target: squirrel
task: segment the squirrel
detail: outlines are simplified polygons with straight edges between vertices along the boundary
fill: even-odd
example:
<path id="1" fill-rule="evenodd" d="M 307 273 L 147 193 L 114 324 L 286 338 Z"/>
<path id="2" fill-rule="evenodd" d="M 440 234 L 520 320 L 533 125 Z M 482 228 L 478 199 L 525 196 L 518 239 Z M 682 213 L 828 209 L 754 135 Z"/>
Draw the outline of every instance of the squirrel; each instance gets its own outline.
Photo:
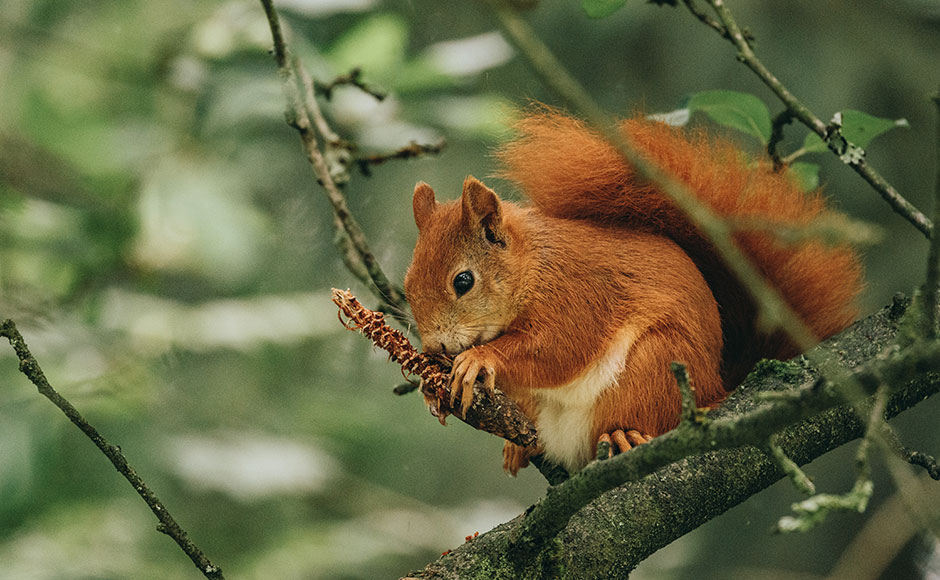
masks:
<path id="1" fill-rule="evenodd" d="M 419 181 L 413 193 L 413 211 L 419 237 L 404 281 L 405 291 L 426 353 L 456 355 L 451 376 L 452 406 L 458 398 L 464 414 L 472 402 L 472 384 L 480 377 L 486 389 L 501 388 L 538 427 L 538 449 L 504 444 L 504 468 L 514 475 L 537 453 L 573 472 L 594 459 L 599 441 L 611 442 L 612 452 L 624 452 L 677 426 L 682 405 L 670 362 L 684 362 L 691 376 L 697 407 L 717 406 L 761 358 L 787 359 L 799 353 L 780 330 L 769 334 L 759 329 L 757 307 L 702 234 L 656 186 L 640 178 L 608 141 L 576 119 L 549 108 L 533 112 L 517 123 L 519 136 L 496 152 L 504 167 L 498 176 L 516 183 L 530 202 L 524 206 L 502 200 L 478 179 L 466 177 L 460 199 L 438 204 L 431 186 Z M 859 258 L 847 244 L 828 246 L 818 240 L 780 241 L 768 226 L 801 227 L 830 213 L 819 192 L 806 193 L 766 162 L 750 162 L 728 141 L 700 131 L 686 131 L 637 116 L 622 122 L 620 128 L 639 153 L 681 182 L 712 211 L 733 225 L 738 220 L 763 227 L 734 229 L 733 240 L 820 340 L 848 327 L 857 314 L 854 300 L 863 285 Z"/>

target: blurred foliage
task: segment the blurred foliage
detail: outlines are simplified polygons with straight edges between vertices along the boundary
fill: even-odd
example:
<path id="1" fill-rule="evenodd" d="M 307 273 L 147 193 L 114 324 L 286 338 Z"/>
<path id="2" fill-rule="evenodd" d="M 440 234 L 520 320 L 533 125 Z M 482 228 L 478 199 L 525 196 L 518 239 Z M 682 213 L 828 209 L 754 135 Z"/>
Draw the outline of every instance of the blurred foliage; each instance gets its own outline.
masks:
<path id="1" fill-rule="evenodd" d="M 422 565 L 471 534 L 517 515 L 545 491 L 533 469 L 510 481 L 500 472 L 500 441 L 460 426 L 440 427 L 414 395 L 395 398 L 398 370 L 337 323 L 327 290 L 334 285 L 368 295 L 345 270 L 333 244 L 332 218 L 293 132 L 284 122 L 284 106 L 262 10 L 255 1 L 6 0 L 0 22 L 0 314 L 16 320 L 52 382 L 122 449 L 194 539 L 230 578 L 393 578 Z M 416 234 L 410 218 L 410 190 L 419 178 L 454 195 L 466 173 L 485 177 L 496 169 L 487 153 L 528 99 L 555 103 L 498 34 L 481 4 L 424 0 L 286 0 L 280 4 L 292 48 L 321 82 L 361 66 L 365 81 L 391 94 L 382 102 L 351 87 L 338 88 L 325 108 L 333 127 L 364 154 L 386 153 L 412 142 L 449 144 L 441 156 L 383 165 L 347 184 L 349 200 L 388 275 L 400 281 Z M 154 519 L 96 450 L 18 374 L 10 349 L 0 349 L 0 578 L 196 578 L 199 574 L 171 542 L 153 530 Z M 935 90 L 940 16 L 929 3 L 820 3 L 807 1 L 769 4 L 732 3 L 769 67 L 823 118 L 850 108 L 884 119 L 908 118 L 911 130 L 887 132 L 868 147 L 869 158 L 914 204 L 929 210 L 935 118 L 927 97 Z M 613 111 L 671 111 L 708 91 L 744 91 L 775 114 L 782 108 L 735 59 L 731 47 L 682 10 L 631 2 L 604 20 L 589 19 L 578 4 L 553 0 L 528 13 L 533 24 L 587 88 Z M 825 573 L 867 520 L 849 515 L 806 536 L 772 537 L 763 533 L 798 495 L 783 483 L 663 550 L 637 571 L 637 577 L 745 577 L 756 568 Z M 846 212 L 891 232 L 868 256 L 868 311 L 921 281 L 926 243 L 832 155 L 817 154 L 808 170 Z M 845 489 L 851 484 L 850 451 L 842 450 L 810 467 L 819 488 Z M 928 407 L 897 421 L 908 444 L 936 450 L 937 434 L 921 427 Z M 816 148 L 795 125 L 787 128 L 782 154 Z M 895 563 L 903 572 L 919 555 L 916 545 Z M 892 493 L 889 482 L 879 481 L 873 506 Z M 759 155 L 756 139 L 741 142 Z"/>

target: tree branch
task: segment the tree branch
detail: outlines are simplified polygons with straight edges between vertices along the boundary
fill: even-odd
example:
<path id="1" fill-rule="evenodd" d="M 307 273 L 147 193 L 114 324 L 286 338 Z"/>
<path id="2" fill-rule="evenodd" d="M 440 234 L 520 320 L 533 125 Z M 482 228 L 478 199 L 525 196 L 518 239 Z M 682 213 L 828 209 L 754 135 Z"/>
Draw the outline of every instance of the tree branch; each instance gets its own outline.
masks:
<path id="1" fill-rule="evenodd" d="M 934 457 L 926 453 L 904 449 L 904 459 L 910 463 L 924 468 L 932 479 L 940 481 L 940 465 Z"/>
<path id="2" fill-rule="evenodd" d="M 129 482 L 159 520 L 158 530 L 172 538 L 206 578 L 213 580 L 225 580 L 221 569 L 212 563 L 196 545 L 188 538 L 186 531 L 181 528 L 160 500 L 150 489 L 144 481 L 129 464 L 118 446 L 110 444 L 81 414 L 73 405 L 50 385 L 38 363 L 29 350 L 22 336 L 12 320 L 6 319 L 0 325 L 0 336 L 7 338 L 20 361 L 19 369 L 37 388 L 39 392 L 55 405 L 92 441 L 111 462 L 120 474 Z"/>
<path id="3" fill-rule="evenodd" d="M 938 305 L 938 294 L 940 283 L 940 236 L 934 236 L 931 240 L 928 256 L 926 279 L 923 293 L 925 334 L 928 339 L 936 339 L 938 335 L 937 319 Z M 934 203 L 934 223 L 940 222 L 940 88 L 937 94 L 932 98 L 937 110 L 935 154 L 936 155 Z"/>
<path id="4" fill-rule="evenodd" d="M 715 412 L 707 426 L 673 431 L 614 459 L 593 464 L 564 484 L 553 488 L 529 513 L 501 526 L 458 548 L 414 576 L 422 578 L 476 578 L 549 577 L 563 569 L 577 572 L 573 577 L 623 578 L 648 555 L 777 481 L 786 475 L 775 461 L 753 445 L 768 433 L 779 432 L 775 442 L 799 466 L 865 433 L 866 424 L 823 380 L 819 369 L 807 366 L 805 361 L 766 365 L 760 373 L 755 373 Z M 842 369 L 851 369 L 862 384 L 874 385 L 873 375 L 880 375 L 886 384 L 895 385 L 886 404 L 885 416 L 892 417 L 940 390 L 940 344 L 919 342 L 908 350 L 883 356 L 896 337 L 902 304 L 894 304 L 816 347 L 824 356 L 837 360 Z M 631 481 L 608 491 L 597 491 L 612 480 Z M 693 441 L 700 450 L 696 456 L 687 452 L 685 441 Z M 555 539 L 542 544 L 533 540 L 540 535 Z M 769 404 L 765 393 L 776 395 Z M 585 505 L 579 511 L 570 504 Z"/>
<path id="5" fill-rule="evenodd" d="M 724 38 L 730 39 L 731 37 L 726 28 L 719 22 L 715 20 L 695 4 L 694 0 L 683 0 L 683 3 L 692 14 L 704 24 L 714 30 Z M 749 41 L 754 39 L 747 37 L 748 42 Z"/>
<path id="6" fill-rule="evenodd" d="M 375 88 L 362 80 L 362 71 L 360 67 L 355 67 L 348 73 L 336 77 L 328 83 L 321 83 L 317 88 L 317 94 L 321 94 L 328 100 L 332 99 L 334 89 L 339 86 L 349 85 L 357 87 L 361 91 L 370 95 L 378 101 L 383 101 L 387 97 L 386 93 Z"/>
<path id="7" fill-rule="evenodd" d="M 826 142 L 830 149 L 875 189 L 894 211 L 904 217 L 927 237 L 931 237 L 934 223 L 908 201 L 873 168 L 867 164 L 864 155 L 850 158 L 843 155 L 847 148 L 855 147 L 842 138 L 835 139 L 829 125 L 825 123 L 791 93 L 766 67 L 757 57 L 723 0 L 707 0 L 717 14 L 726 33 L 721 35 L 732 43 L 738 49 L 738 59 L 754 72 L 784 104 L 792 114 Z M 701 18 L 693 9 L 692 14 L 701 20 Z"/>
<path id="8" fill-rule="evenodd" d="M 784 136 L 784 127 L 792 122 L 793 118 L 793 113 L 788 109 L 786 109 L 775 116 L 772 122 L 772 128 L 771 135 L 767 145 L 767 155 L 771 158 L 775 172 L 783 169 L 785 162 L 780 156 L 777 148 Z"/>
<path id="9" fill-rule="evenodd" d="M 379 165 L 391 160 L 416 158 L 429 154 L 438 154 L 443 148 L 446 143 L 442 140 L 435 144 L 421 144 L 412 141 L 409 145 L 400 148 L 392 153 L 382 154 L 377 154 L 358 157 L 354 160 L 359 167 L 361 173 L 368 177 L 371 173 L 370 166 L 375 165 Z"/>
<path id="10" fill-rule="evenodd" d="M 700 424 L 682 423 L 674 430 L 656 438 L 653 443 L 639 447 L 636 453 L 624 454 L 611 460 L 594 464 L 576 474 L 531 510 L 521 526 L 515 542 L 524 553 L 530 553 L 555 536 L 576 512 L 606 491 L 623 483 L 634 482 L 664 466 L 689 456 L 710 451 L 750 445 L 759 446 L 772 435 L 794 423 L 845 403 L 845 394 L 830 387 L 826 381 L 820 380 L 788 397 L 737 416 Z M 887 374 L 913 375 L 912 360 L 924 372 L 940 372 L 940 344 L 911 345 L 903 355 L 899 354 L 888 363 L 879 363 L 855 374 L 859 385 L 871 387 L 881 383 L 876 378 Z M 816 352 L 813 358 L 824 360 L 834 354 Z M 871 395 L 874 391 L 870 389 L 860 395 Z"/>
<path id="11" fill-rule="evenodd" d="M 506 33 L 545 83 L 584 116 L 592 127 L 603 135 L 641 176 L 657 185 L 685 214 L 689 221 L 697 227 L 711 243 L 717 254 L 754 300 L 760 316 L 766 327 L 783 330 L 798 350 L 804 352 L 817 367 L 825 371 L 826 379 L 836 383 L 847 400 L 858 400 L 864 391 L 858 377 L 837 368 L 811 348 L 816 342 L 816 338 L 801 319 L 783 299 L 777 290 L 766 281 L 734 242 L 731 225 L 718 217 L 695 197 L 685 186 L 637 153 L 607 113 L 597 105 L 524 21 L 500 0 L 488 0 Z M 722 15 L 724 24 L 736 43 L 752 54 L 749 46 L 730 14 Z M 779 90 L 794 102 L 799 104 L 775 78 L 770 75 Z M 526 534 L 520 541 L 524 546 L 540 537 Z M 874 436 L 879 445 L 884 443 L 881 431 L 875 431 Z M 723 6 L 720 0 L 708 0 L 714 5 Z M 595 494 L 602 492 L 602 484 L 591 492 Z M 755 59 L 756 66 L 764 67 Z"/>
<path id="12" fill-rule="evenodd" d="M 372 252 L 362 228 L 350 211 L 345 196 L 340 190 L 324 154 L 320 151 L 314 123 L 319 127 L 328 143 L 338 139 L 323 121 L 315 97 L 313 82 L 300 63 L 293 59 L 285 42 L 279 18 L 271 0 L 260 0 L 268 20 L 274 45 L 273 53 L 287 101 L 286 116 L 288 123 L 298 131 L 307 155 L 333 209 L 336 226 L 341 227 L 339 239 L 342 254 L 351 272 L 360 277 L 365 284 L 374 290 L 386 309 L 399 320 L 405 322 L 408 306 L 401 291 L 390 282 Z M 347 242 L 355 252 L 346 251 L 345 246 Z M 301 78 L 304 91 L 298 84 L 298 74 Z M 365 280 L 361 278 L 363 271 L 369 275 Z"/>

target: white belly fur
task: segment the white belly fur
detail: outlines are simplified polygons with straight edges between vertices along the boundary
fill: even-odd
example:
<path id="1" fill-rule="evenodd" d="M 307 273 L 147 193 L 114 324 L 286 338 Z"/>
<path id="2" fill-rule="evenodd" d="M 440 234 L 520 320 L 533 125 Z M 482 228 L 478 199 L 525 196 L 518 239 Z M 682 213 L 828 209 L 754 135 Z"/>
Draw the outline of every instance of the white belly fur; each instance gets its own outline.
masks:
<path id="1" fill-rule="evenodd" d="M 593 406 L 601 394 L 616 383 L 625 366 L 627 355 L 635 339 L 635 330 L 625 329 L 619 332 L 605 354 L 573 381 L 560 387 L 534 390 L 534 394 L 538 407 L 538 417 L 536 422 L 540 439 L 544 446 L 546 457 L 572 471 L 578 470 L 589 462 L 595 454 L 594 444 L 589 440 L 593 423 Z"/>

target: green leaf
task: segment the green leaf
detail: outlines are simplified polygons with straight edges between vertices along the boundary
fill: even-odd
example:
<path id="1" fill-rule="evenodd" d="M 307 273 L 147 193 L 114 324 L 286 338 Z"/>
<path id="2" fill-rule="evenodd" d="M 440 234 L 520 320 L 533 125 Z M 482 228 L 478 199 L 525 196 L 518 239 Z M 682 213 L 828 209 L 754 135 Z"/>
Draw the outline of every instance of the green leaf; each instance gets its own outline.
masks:
<path id="1" fill-rule="evenodd" d="M 627 0 L 582 0 L 582 8 L 589 17 L 594 18 L 604 18 L 609 16 L 624 6 Z"/>
<path id="2" fill-rule="evenodd" d="M 715 122 L 741 131 L 756 137 L 766 144 L 770 138 L 772 124 L 769 112 L 765 104 L 757 97 L 752 94 L 726 90 L 714 90 L 695 93 L 689 97 L 686 106 L 693 112 L 702 112 L 708 115 Z"/>
<path id="3" fill-rule="evenodd" d="M 909 128 L 909 123 L 905 118 L 891 119 L 876 117 L 861 111 L 853 110 L 844 110 L 842 114 L 842 134 L 850 142 L 864 149 L 875 138 L 895 128 Z M 819 136 L 814 133 L 809 133 L 804 140 L 803 149 L 807 152 L 823 152 L 827 150 L 827 146 Z"/>
<path id="4" fill-rule="evenodd" d="M 892 129 L 899 127 L 908 128 L 909 124 L 907 120 L 902 118 L 897 120 L 876 117 L 861 111 L 853 110 L 845 110 L 843 114 L 843 127 L 842 132 L 846 139 L 858 146 L 864 148 L 876 137 Z"/>
<path id="5" fill-rule="evenodd" d="M 803 154 L 810 153 L 825 152 L 828 148 L 821 138 L 815 133 L 808 133 L 805 138 L 801 148 Z"/>
<path id="6" fill-rule="evenodd" d="M 789 165 L 787 172 L 787 176 L 793 181 L 804 191 L 811 191 L 815 189 L 819 186 L 819 175 L 820 167 L 818 164 L 805 162 L 795 162 Z"/>

